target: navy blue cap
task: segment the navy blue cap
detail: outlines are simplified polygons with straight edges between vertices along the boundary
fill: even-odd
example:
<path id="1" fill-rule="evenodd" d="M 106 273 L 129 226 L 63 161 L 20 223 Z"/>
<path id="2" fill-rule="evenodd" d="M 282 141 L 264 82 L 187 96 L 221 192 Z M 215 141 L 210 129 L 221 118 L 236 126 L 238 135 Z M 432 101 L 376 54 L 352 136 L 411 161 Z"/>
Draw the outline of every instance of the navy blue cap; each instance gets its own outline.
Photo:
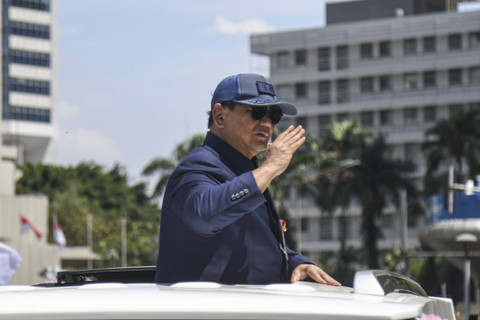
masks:
<path id="1" fill-rule="evenodd" d="M 291 115 L 297 114 L 297 109 L 291 104 L 285 101 L 276 99 L 274 88 L 263 76 L 256 74 L 239 74 L 225 78 L 219 83 L 212 97 L 211 104 L 211 109 L 217 103 L 232 101 L 242 104 L 254 107 L 259 106 L 265 106 L 278 105 L 282 110 L 284 114 Z"/>

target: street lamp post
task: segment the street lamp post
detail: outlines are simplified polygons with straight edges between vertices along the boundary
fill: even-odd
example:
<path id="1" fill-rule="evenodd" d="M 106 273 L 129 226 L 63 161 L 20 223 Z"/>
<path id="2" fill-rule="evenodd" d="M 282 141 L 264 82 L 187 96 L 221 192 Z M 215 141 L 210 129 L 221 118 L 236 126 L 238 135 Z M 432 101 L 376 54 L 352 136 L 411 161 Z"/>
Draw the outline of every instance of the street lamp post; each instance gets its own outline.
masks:
<path id="1" fill-rule="evenodd" d="M 469 320 L 470 308 L 470 286 L 471 268 L 471 264 L 469 254 L 469 244 L 478 242 L 478 240 L 476 236 L 472 234 L 468 233 L 462 233 L 456 237 L 456 242 L 464 244 L 464 251 L 465 255 L 464 264 L 464 308 L 465 306 L 464 313 L 465 313 L 464 318 L 465 320 Z"/>

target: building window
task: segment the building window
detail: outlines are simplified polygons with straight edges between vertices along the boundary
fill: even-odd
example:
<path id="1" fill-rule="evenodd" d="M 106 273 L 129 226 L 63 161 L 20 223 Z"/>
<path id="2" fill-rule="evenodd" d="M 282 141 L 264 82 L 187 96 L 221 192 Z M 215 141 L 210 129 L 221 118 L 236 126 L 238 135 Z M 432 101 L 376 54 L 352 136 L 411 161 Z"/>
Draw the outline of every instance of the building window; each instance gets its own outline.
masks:
<path id="1" fill-rule="evenodd" d="M 320 137 L 324 137 L 328 135 L 329 127 L 329 126 L 331 123 L 331 116 L 329 115 L 322 115 L 320 116 L 319 117 L 318 123 L 319 125 L 319 133 Z"/>
<path id="2" fill-rule="evenodd" d="M 322 105 L 325 104 L 329 104 L 331 103 L 330 90 L 330 82 L 328 81 L 322 81 L 318 83 L 318 103 Z"/>
<path id="3" fill-rule="evenodd" d="M 372 59 L 373 57 L 373 47 L 372 43 L 362 43 L 364 44 L 360 44 L 360 58 L 363 59 Z"/>
<path id="4" fill-rule="evenodd" d="M 427 123 L 435 122 L 436 120 L 436 107 L 434 106 L 428 106 L 423 109 L 424 122 Z"/>
<path id="5" fill-rule="evenodd" d="M 296 83 L 295 86 L 295 98 L 298 99 L 306 99 L 308 95 L 307 90 L 307 84 L 305 83 Z"/>
<path id="6" fill-rule="evenodd" d="M 436 51 L 436 38 L 432 36 L 431 37 L 427 37 L 423 38 L 423 52 L 426 53 L 431 53 Z"/>
<path id="7" fill-rule="evenodd" d="M 48 0 L 11 0 L 11 6 L 21 7 L 30 9 L 46 11 L 50 11 L 50 1 Z"/>
<path id="8" fill-rule="evenodd" d="M 276 56 L 277 63 L 277 67 L 281 68 L 285 68 L 289 66 L 289 52 L 278 52 Z"/>
<path id="9" fill-rule="evenodd" d="M 428 88 L 435 87 L 436 85 L 436 72 L 434 71 L 426 71 L 424 72 L 423 73 L 423 86 L 424 88 Z"/>
<path id="10" fill-rule="evenodd" d="M 46 109 L 41 109 L 25 107 L 18 107 L 8 106 L 5 110 L 3 114 L 3 119 L 8 120 L 15 120 L 28 121 L 41 122 L 50 123 L 50 110 Z"/>
<path id="11" fill-rule="evenodd" d="M 332 218 L 330 217 L 321 217 L 320 220 L 320 239 L 323 240 L 332 240 L 333 236 L 332 231 Z"/>
<path id="12" fill-rule="evenodd" d="M 373 77 L 362 77 L 360 80 L 360 89 L 361 93 L 371 93 L 374 91 L 373 82 Z"/>
<path id="13" fill-rule="evenodd" d="M 469 69 L 469 83 L 472 84 L 479 84 L 480 82 L 480 67 L 474 67 Z"/>
<path id="14" fill-rule="evenodd" d="M 306 65 L 307 63 L 307 51 L 305 50 L 299 50 L 295 51 L 295 65 L 297 66 Z"/>
<path id="15" fill-rule="evenodd" d="M 361 124 L 365 127 L 373 127 L 374 121 L 374 116 L 373 112 L 369 111 L 370 112 L 361 112 L 360 116 L 361 118 Z"/>
<path id="16" fill-rule="evenodd" d="M 340 113 L 336 115 L 336 119 L 338 123 L 339 122 L 346 120 L 349 120 L 349 114 L 347 113 Z"/>
<path id="17" fill-rule="evenodd" d="M 408 125 L 409 124 L 416 124 L 418 120 L 417 117 L 417 109 L 415 108 L 408 108 L 404 109 L 404 123 Z"/>
<path id="18" fill-rule="evenodd" d="M 9 58 L 10 62 L 15 63 L 32 65 L 46 67 L 50 67 L 50 55 L 41 53 L 24 51 L 14 50 L 9 50 Z"/>
<path id="19" fill-rule="evenodd" d="M 384 75 L 379 77 L 379 89 L 381 92 L 390 91 L 391 89 L 391 76 L 387 75 Z"/>
<path id="20" fill-rule="evenodd" d="M 452 104 L 448 106 L 449 114 L 450 117 L 454 115 L 459 112 L 462 112 L 463 110 L 463 105 L 459 104 Z"/>
<path id="21" fill-rule="evenodd" d="M 298 117 L 297 116 L 296 121 L 297 126 L 301 125 L 304 129 L 307 129 L 307 118 L 305 117 Z"/>
<path id="22" fill-rule="evenodd" d="M 469 47 L 472 48 L 479 48 L 480 46 L 480 32 L 472 32 L 470 33 L 469 34 Z"/>
<path id="23" fill-rule="evenodd" d="M 448 37 L 448 46 L 449 50 L 458 50 L 462 48 L 462 41 L 461 34 L 450 34 Z"/>
<path id="24" fill-rule="evenodd" d="M 337 103 L 344 103 L 349 101 L 349 84 L 348 79 L 340 79 L 336 81 L 337 97 Z"/>
<path id="25" fill-rule="evenodd" d="M 392 124 L 392 111 L 390 110 L 384 110 L 380 111 L 380 124 L 383 126 L 388 126 Z"/>
<path id="26" fill-rule="evenodd" d="M 9 31 L 11 34 L 30 37 L 45 39 L 50 39 L 50 28 L 49 26 L 33 24 L 13 21 L 9 21 Z"/>
<path id="27" fill-rule="evenodd" d="M 417 46 L 416 39 L 414 38 L 409 38 L 411 39 L 406 39 L 403 41 L 403 45 L 404 55 L 412 55 L 417 53 Z"/>
<path id="28" fill-rule="evenodd" d="M 290 87 L 289 85 L 279 85 L 275 87 L 276 91 L 276 92 L 278 99 L 283 100 L 291 100 Z"/>
<path id="29" fill-rule="evenodd" d="M 326 71 L 330 70 L 330 48 L 326 47 L 324 48 L 319 48 L 317 52 L 318 56 L 318 70 L 321 71 Z"/>
<path id="30" fill-rule="evenodd" d="M 352 223 L 351 218 L 345 215 L 343 215 L 339 218 L 338 231 L 339 237 L 342 239 L 352 239 L 353 232 L 352 231 Z"/>
<path id="31" fill-rule="evenodd" d="M 461 85 L 462 83 L 462 69 L 449 69 L 448 71 L 448 75 L 449 85 L 452 86 Z"/>
<path id="32" fill-rule="evenodd" d="M 29 93 L 46 95 L 50 95 L 50 82 L 44 81 L 27 80 L 23 79 L 11 78 L 9 80 L 9 88 L 11 91 L 15 91 Z"/>
<path id="33" fill-rule="evenodd" d="M 391 55 L 391 42 L 389 41 L 384 41 L 379 43 L 379 56 L 382 57 L 390 57 Z"/>
<path id="34" fill-rule="evenodd" d="M 418 85 L 418 78 L 416 73 L 406 73 L 408 74 L 404 74 L 404 86 L 405 90 L 412 90 L 417 89 Z"/>
<path id="35" fill-rule="evenodd" d="M 347 69 L 349 66 L 348 51 L 348 47 L 346 46 L 337 46 L 336 49 L 337 69 Z"/>

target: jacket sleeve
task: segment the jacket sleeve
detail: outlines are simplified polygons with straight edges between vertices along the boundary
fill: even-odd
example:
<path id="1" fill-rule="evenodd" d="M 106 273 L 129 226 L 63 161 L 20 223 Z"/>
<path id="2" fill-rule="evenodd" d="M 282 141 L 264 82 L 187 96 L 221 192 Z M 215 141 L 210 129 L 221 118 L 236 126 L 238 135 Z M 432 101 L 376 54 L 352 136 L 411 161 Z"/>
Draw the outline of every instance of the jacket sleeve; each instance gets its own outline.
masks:
<path id="1" fill-rule="evenodd" d="M 289 257 L 288 263 L 289 265 L 289 276 L 290 278 L 293 271 L 298 265 L 303 264 L 315 264 L 312 262 L 304 256 L 291 249 L 287 247 L 286 250 Z"/>
<path id="2" fill-rule="evenodd" d="M 228 174 L 226 170 L 210 164 L 210 167 L 196 168 L 188 167 L 172 178 L 170 184 L 171 192 L 166 192 L 168 208 L 178 215 L 191 230 L 202 236 L 212 236 L 245 215 L 251 212 L 266 201 L 265 197 L 261 193 L 251 172 L 247 172 L 238 176 Z"/>

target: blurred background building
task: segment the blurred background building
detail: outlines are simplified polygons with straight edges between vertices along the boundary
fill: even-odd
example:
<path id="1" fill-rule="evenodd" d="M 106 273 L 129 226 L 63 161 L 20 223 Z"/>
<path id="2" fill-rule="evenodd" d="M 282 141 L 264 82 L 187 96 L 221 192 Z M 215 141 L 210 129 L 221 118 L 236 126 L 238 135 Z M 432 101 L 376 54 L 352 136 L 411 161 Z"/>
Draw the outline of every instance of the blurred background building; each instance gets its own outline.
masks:
<path id="1" fill-rule="evenodd" d="M 438 120 L 447 118 L 457 111 L 480 107 L 480 11 L 463 10 L 460 1 L 428 0 L 368 0 L 333 3 L 327 4 L 326 27 L 253 35 L 250 40 L 252 53 L 268 57 L 270 64 L 270 81 L 275 85 L 278 96 L 295 104 L 300 112 L 296 117 L 287 121 L 302 125 L 310 133 L 324 137 L 331 122 L 348 119 L 357 121 L 375 133 L 384 134 L 395 158 L 412 160 L 418 168 L 411 178 L 421 190 L 426 167 L 426 163 L 420 147 L 424 139 L 424 132 Z M 287 204 L 291 212 L 301 216 L 302 235 L 299 240 L 302 252 L 319 261 L 323 252 L 337 251 L 340 247 L 340 235 L 344 229 L 347 235 L 347 245 L 357 248 L 362 246 L 361 233 L 361 209 L 353 204 L 346 212 L 336 212 L 332 215 L 319 210 L 311 199 L 293 189 Z M 383 238 L 379 244 L 379 249 L 398 248 L 401 242 L 401 226 L 399 213 L 393 207 L 385 212 L 381 224 Z M 408 247 L 420 248 L 419 230 L 425 227 L 426 221 L 422 218 L 414 221 L 408 221 Z M 297 207 L 300 196 L 301 208 Z"/>
<path id="2" fill-rule="evenodd" d="M 28 284 L 44 282 L 60 264 L 60 254 L 56 245 L 47 243 L 48 227 L 48 198 L 43 195 L 15 195 L 15 182 L 20 176 L 15 164 L 27 162 L 56 162 L 55 123 L 54 119 L 56 84 L 57 79 L 56 72 L 56 0 L 2 0 L 1 24 L 2 28 L 2 86 L 1 101 L 2 117 L 0 127 L 0 242 L 12 248 L 20 254 L 23 262 L 11 280 L 10 284 Z M 3 254 L 1 261 L 5 262 L 8 258 Z"/>
<path id="3" fill-rule="evenodd" d="M 57 152 L 56 135 L 57 121 L 55 115 L 57 84 L 56 68 L 57 64 L 57 24 L 56 0 L 2 0 L 2 65 L 2 92 L 1 96 L 2 120 L 2 128 L 1 132 L 4 150 L 3 157 L 11 160 L 15 158 L 20 162 L 39 162 L 54 163 L 57 159 Z"/>

